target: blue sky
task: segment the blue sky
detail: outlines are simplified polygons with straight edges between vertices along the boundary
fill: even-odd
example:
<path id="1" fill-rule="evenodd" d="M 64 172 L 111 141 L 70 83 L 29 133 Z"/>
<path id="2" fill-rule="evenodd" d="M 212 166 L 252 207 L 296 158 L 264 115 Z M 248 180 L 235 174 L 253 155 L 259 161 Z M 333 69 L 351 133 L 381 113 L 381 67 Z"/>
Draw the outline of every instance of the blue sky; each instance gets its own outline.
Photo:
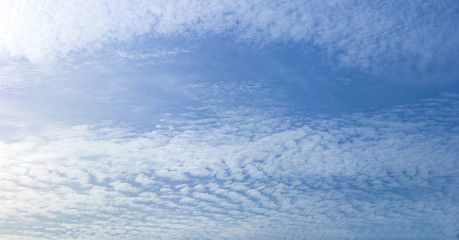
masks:
<path id="1" fill-rule="evenodd" d="M 133 1 L 38 1 L 0 1 L 0 239 L 457 239 L 459 232 L 458 186 L 459 126 L 459 4 L 455 1 L 295 1 Z"/>

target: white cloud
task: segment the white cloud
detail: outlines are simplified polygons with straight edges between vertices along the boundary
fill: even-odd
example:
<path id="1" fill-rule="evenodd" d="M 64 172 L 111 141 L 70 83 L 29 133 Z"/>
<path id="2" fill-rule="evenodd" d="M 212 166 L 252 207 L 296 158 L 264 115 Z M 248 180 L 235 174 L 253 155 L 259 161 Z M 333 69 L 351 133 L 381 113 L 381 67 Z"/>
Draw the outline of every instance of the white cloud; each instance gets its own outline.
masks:
<path id="1" fill-rule="evenodd" d="M 135 179 L 135 181 L 141 184 L 146 187 L 153 185 L 156 182 L 149 177 L 144 174 L 138 174 Z"/>
<path id="2" fill-rule="evenodd" d="M 124 192 L 136 192 L 140 190 L 134 187 L 128 183 L 121 182 L 115 181 L 116 182 L 111 182 L 110 184 L 113 188 L 114 190 Z"/>
<path id="3" fill-rule="evenodd" d="M 308 235 L 312 239 L 391 237 L 402 236 L 409 238 L 430 237 L 451 238 L 455 236 L 457 228 L 456 180 L 459 139 L 456 114 L 457 96 L 451 95 L 441 99 L 430 99 L 418 104 L 370 114 L 356 114 L 334 119 L 302 119 L 303 127 L 284 124 L 284 128 L 269 128 L 287 119 L 256 115 L 256 111 L 248 109 L 254 116 L 248 117 L 244 111 L 224 113 L 207 122 L 186 120 L 173 131 L 163 130 L 141 133 L 122 128 L 86 126 L 82 125 L 69 128 L 51 127 L 17 139 L 3 139 L 0 145 L 0 239 L 20 235 L 34 239 L 99 239 L 113 238 L 134 239 L 169 238 L 221 238 L 258 239 L 301 238 Z"/>
<path id="4" fill-rule="evenodd" d="M 266 43 L 281 41 L 293 41 L 314 45 L 322 49 L 344 66 L 364 68 L 375 70 L 382 68 L 387 71 L 405 71 L 414 67 L 422 70 L 427 66 L 454 63 L 459 51 L 458 46 L 459 33 L 456 22 L 459 18 L 456 11 L 459 6 L 454 0 L 431 1 L 362 1 L 304 1 L 300 0 L 290 1 L 190 1 L 186 0 L 168 1 L 93 1 L 89 2 L 69 1 L 58 3 L 50 0 L 37 2 L 24 0 L 19 1 L 5 0 L 0 3 L 0 48 L 7 55 L 18 58 L 24 57 L 34 62 L 41 62 L 47 59 L 63 57 L 75 52 L 90 52 L 111 43 L 127 41 L 143 36 L 155 38 L 179 36 L 190 37 L 216 35 L 231 36 L 242 41 Z"/>

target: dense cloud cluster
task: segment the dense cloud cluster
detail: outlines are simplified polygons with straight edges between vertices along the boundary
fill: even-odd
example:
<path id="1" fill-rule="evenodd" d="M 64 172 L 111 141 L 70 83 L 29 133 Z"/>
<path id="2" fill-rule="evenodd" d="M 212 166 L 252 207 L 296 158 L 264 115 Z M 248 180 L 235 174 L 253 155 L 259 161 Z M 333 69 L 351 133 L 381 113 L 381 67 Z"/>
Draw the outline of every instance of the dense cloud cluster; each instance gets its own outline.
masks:
<path id="1" fill-rule="evenodd" d="M 355 114 L 332 119 L 273 117 L 260 115 L 246 116 L 240 112 L 220 112 L 211 117 L 192 121 L 190 117 L 166 121 L 164 126 L 150 132 L 140 132 L 121 127 L 79 125 L 70 128 L 50 127 L 19 139 L 4 139 L 0 144 L 0 192 L 0 238 L 16 239 L 117 239 L 186 238 L 213 239 L 217 238 L 244 239 L 348 239 L 381 237 L 426 238 L 453 238 L 458 228 L 456 195 L 459 134 L 457 110 L 459 102 L 456 95 L 451 94 L 440 99 L 427 99 L 416 104 L 373 113 Z"/>
<path id="2" fill-rule="evenodd" d="M 328 1 L 305 0 L 271 1 L 191 1 L 187 0 L 169 1 L 93 1 L 89 2 L 69 1 L 57 3 L 53 1 L 11 1 L 0 2 L 0 49 L 6 55 L 20 58 L 24 57 L 34 62 L 38 62 L 67 56 L 72 53 L 81 51 L 90 52 L 111 43 L 133 40 L 139 36 L 148 36 L 152 38 L 173 37 L 192 38 L 214 36 L 223 36 L 257 45 L 275 42 L 299 42 L 304 43 L 305 48 L 317 47 L 331 60 L 345 66 L 378 71 L 426 71 L 430 68 L 451 66 L 458 57 L 459 30 L 457 24 L 459 20 L 457 1 L 452 0 L 430 1 Z"/>

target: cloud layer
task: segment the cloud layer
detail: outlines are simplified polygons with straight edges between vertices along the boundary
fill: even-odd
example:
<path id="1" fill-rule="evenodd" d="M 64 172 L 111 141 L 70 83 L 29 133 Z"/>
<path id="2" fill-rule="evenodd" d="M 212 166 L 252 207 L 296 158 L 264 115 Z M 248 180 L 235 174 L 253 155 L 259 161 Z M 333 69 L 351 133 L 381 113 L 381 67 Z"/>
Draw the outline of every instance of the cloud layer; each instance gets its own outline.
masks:
<path id="1" fill-rule="evenodd" d="M 83 3 L 79 1 L 67 1 L 60 3 L 51 0 L 37 2 L 24 0 L 18 1 L 11 0 L 0 2 L 0 48 L 5 54 L 38 62 L 58 57 L 64 57 L 71 53 L 82 51 L 89 52 L 111 43 L 133 40 L 141 36 L 147 36 L 151 38 L 174 37 L 189 37 L 226 36 L 251 43 L 268 44 L 274 42 L 301 42 L 307 48 L 315 46 L 324 51 L 326 56 L 344 66 L 373 70 L 396 71 L 426 70 L 437 67 L 447 68 L 457 60 L 459 55 L 458 5 L 455 0 L 427 1 L 315 1 L 292 0 L 286 1 L 190 1 L 186 0 L 168 1 L 93 1 Z"/>
<path id="2" fill-rule="evenodd" d="M 163 125 L 151 132 L 137 132 L 128 128 L 80 125 L 67 128 L 56 126 L 30 133 L 21 139 L 3 139 L 0 143 L 0 206 L 0 239 L 150 239 L 154 238 L 177 239 L 348 239 L 401 238 L 405 239 L 454 238 L 459 228 L 457 218 L 457 170 L 459 135 L 457 110 L 459 102 L 457 95 L 450 95 L 440 99 L 428 99 L 417 104 L 369 114 L 355 114 L 333 119 L 274 117 L 249 109 L 220 112 L 209 118 L 165 120 Z"/>
<path id="3" fill-rule="evenodd" d="M 386 98 L 397 95 L 388 93 L 392 88 L 371 84 L 371 88 L 354 79 L 361 71 L 331 74 L 331 67 L 321 68 L 313 56 L 307 62 L 297 63 L 307 58 L 299 53 L 302 49 L 332 64 L 376 73 L 378 77 L 407 72 L 424 77 L 430 74 L 451 74 L 459 61 L 459 4 L 453 0 L 423 1 L 352 1 L 281 0 L 161 1 L 134 0 L 92 1 L 0 1 L 0 134 L 0 239 L 380 239 L 454 239 L 459 232 L 458 217 L 459 96 L 454 93 L 372 113 L 355 113 L 333 117 L 309 115 L 298 112 L 305 109 L 321 108 L 329 102 L 366 100 L 372 104 L 378 90 Z M 279 44 L 285 56 L 268 49 Z M 345 79 L 337 84 L 326 82 L 334 77 Z M 229 41 L 241 45 L 220 49 Z M 28 126 L 47 126 L 32 129 Z"/>

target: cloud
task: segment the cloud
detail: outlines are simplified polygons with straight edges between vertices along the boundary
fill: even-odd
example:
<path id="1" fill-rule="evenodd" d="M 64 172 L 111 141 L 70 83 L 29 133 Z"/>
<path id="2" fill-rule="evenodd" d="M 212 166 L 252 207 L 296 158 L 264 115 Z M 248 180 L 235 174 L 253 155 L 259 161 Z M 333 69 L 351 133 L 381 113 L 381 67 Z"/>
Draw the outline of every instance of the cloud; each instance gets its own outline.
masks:
<path id="1" fill-rule="evenodd" d="M 307 48 L 315 46 L 323 50 L 330 59 L 344 66 L 387 72 L 408 71 L 415 69 L 424 72 L 429 66 L 446 68 L 455 64 L 459 53 L 458 45 L 459 31 L 456 23 L 459 19 L 457 2 L 452 0 L 432 1 L 359 1 L 305 1 L 301 0 L 289 1 L 190 1 L 186 0 L 168 1 L 94 1 L 83 3 L 76 1 L 68 1 L 61 3 L 50 1 L 35 2 L 26 0 L 0 2 L 0 49 L 9 56 L 20 58 L 24 57 L 34 62 L 41 62 L 49 59 L 65 57 L 77 52 L 90 52 L 110 44 L 123 42 L 141 38 L 158 38 L 183 37 L 192 39 L 211 36 L 224 36 L 251 43 L 269 44 L 275 42 L 299 42 Z"/>
<path id="2" fill-rule="evenodd" d="M 0 206 L 0 238 L 61 239 L 115 239 L 188 238 L 272 239 L 287 238 L 334 239 L 374 238 L 378 237 L 416 239 L 424 237 L 454 238 L 458 228 L 456 195 L 458 146 L 457 109 L 459 102 L 456 95 L 451 94 L 439 99 L 427 99 L 418 103 L 373 113 L 353 114 L 337 118 L 303 118 L 298 120 L 261 114 L 253 109 L 245 109 L 253 114 L 248 116 L 243 110 L 217 112 L 206 121 L 189 118 L 169 120 L 175 130 L 157 129 L 153 132 L 137 132 L 127 128 L 99 125 L 79 125 L 67 128 L 52 126 L 15 139 L 3 139 L 0 143 Z M 299 121 L 303 124 L 290 124 Z"/>

